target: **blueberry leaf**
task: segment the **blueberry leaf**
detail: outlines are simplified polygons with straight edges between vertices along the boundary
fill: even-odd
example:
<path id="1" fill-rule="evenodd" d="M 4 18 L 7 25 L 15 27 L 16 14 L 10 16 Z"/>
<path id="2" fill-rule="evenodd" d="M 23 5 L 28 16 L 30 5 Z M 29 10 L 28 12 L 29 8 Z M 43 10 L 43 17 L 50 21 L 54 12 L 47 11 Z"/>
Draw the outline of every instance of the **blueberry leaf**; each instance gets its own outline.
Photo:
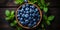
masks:
<path id="1" fill-rule="evenodd" d="M 15 4 L 22 4 L 24 0 L 15 0 Z"/>
<path id="2" fill-rule="evenodd" d="M 10 23 L 10 26 L 14 26 L 14 24 L 12 23 Z"/>
<path id="3" fill-rule="evenodd" d="M 9 19 L 10 21 L 10 17 L 9 17 L 4 18 L 8 21 Z"/>
<path id="4" fill-rule="evenodd" d="M 17 27 L 17 30 L 22 30 L 22 28 L 21 27 Z"/>
<path id="5" fill-rule="evenodd" d="M 11 11 L 11 15 L 14 15 L 14 11 Z"/>
<path id="6" fill-rule="evenodd" d="M 49 2 L 45 4 L 48 6 L 51 4 Z"/>
<path id="7" fill-rule="evenodd" d="M 15 19 L 13 23 L 16 24 L 17 24 L 17 21 Z"/>
<path id="8" fill-rule="evenodd" d="M 52 21 L 54 18 L 54 16 L 50 16 L 49 15 L 48 20 Z"/>
<path id="9" fill-rule="evenodd" d="M 32 2 L 33 4 L 38 1 L 36 0 L 30 0 L 30 2 Z"/>
<path id="10" fill-rule="evenodd" d="M 51 24 L 50 21 L 46 21 L 47 25 L 50 25 Z"/>
<path id="11" fill-rule="evenodd" d="M 6 10 L 5 13 L 6 16 L 10 16 L 10 11 L 8 10 Z"/>
<path id="12" fill-rule="evenodd" d="M 45 13 L 49 10 L 48 9 L 47 7 L 44 7 L 43 10 Z"/>
<path id="13" fill-rule="evenodd" d="M 45 1 L 43 0 L 41 0 L 41 4 L 44 5 L 45 3 Z"/>
<path id="14" fill-rule="evenodd" d="M 43 27 L 41 28 L 44 28 L 44 24 L 40 25 Z"/>
<path id="15" fill-rule="evenodd" d="M 43 17 L 46 21 L 47 20 L 47 16 L 45 15 L 43 15 Z"/>
<path id="16" fill-rule="evenodd" d="M 40 7 L 40 9 L 43 9 L 43 7 L 39 2 L 38 4 Z"/>

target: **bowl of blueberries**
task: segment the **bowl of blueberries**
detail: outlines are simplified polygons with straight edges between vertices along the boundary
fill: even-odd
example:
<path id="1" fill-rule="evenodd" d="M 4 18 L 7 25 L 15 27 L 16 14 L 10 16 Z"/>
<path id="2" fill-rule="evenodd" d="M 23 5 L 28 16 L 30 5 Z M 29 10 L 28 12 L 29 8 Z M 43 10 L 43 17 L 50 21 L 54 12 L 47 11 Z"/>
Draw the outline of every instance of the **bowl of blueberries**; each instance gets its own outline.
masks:
<path id="1" fill-rule="evenodd" d="M 20 5 L 16 11 L 16 20 L 20 26 L 24 28 L 29 29 L 37 27 L 40 23 L 42 18 L 42 13 L 40 9 L 37 5 L 29 3 L 25 3 L 21 5 L 21 7 Z"/>

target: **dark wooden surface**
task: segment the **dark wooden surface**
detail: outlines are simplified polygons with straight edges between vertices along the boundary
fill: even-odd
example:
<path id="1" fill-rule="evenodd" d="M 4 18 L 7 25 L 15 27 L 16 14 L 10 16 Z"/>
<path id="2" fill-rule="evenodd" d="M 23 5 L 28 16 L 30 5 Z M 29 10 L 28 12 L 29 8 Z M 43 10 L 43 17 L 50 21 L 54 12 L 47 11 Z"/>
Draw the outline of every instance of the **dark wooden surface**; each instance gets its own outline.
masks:
<path id="1" fill-rule="evenodd" d="M 47 26 L 46 30 L 60 30 L 60 0 L 46 0 L 46 1 L 51 3 L 49 7 L 49 11 L 48 14 L 56 16 L 55 17 L 55 19 L 50 23 L 53 23 L 49 26 Z M 4 17 L 5 19 L 5 10 L 8 9 L 11 11 L 11 10 L 15 10 L 20 6 L 18 6 L 14 4 L 13 3 L 12 1 L 8 2 L 7 0 L 5 1 L 0 3 L 1 5 L 0 6 L 0 30 L 1 30 L 1 28 L 7 28 L 7 30 L 13 29 L 9 26 L 9 25 L 7 21 L 5 21 Z M 6 29 L 2 29 L 4 30 Z M 2 0 L 2 1 L 3 1 L 4 0 Z M 4 4 L 4 2 L 5 2 L 5 3 Z"/>

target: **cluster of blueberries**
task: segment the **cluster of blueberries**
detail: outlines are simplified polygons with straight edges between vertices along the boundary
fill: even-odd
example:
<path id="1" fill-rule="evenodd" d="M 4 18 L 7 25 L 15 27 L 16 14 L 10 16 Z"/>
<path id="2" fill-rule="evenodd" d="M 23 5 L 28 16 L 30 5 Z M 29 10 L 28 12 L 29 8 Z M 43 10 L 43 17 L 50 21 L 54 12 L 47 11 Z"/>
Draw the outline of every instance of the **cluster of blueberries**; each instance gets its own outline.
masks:
<path id="1" fill-rule="evenodd" d="M 24 26 L 31 27 L 35 26 L 40 19 L 40 15 L 39 11 L 37 7 L 31 4 L 25 3 L 27 4 L 23 4 L 19 9 L 17 12 L 17 17 L 19 22 Z"/>

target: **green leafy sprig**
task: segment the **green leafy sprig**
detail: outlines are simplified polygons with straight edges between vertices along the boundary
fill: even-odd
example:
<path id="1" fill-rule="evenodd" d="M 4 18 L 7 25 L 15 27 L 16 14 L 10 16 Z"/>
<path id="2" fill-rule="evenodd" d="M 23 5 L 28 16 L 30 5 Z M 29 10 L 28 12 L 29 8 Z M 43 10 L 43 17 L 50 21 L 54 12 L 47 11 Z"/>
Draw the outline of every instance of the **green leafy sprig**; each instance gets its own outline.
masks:
<path id="1" fill-rule="evenodd" d="M 17 22 L 15 18 L 14 20 L 15 14 L 13 13 L 15 13 L 13 9 L 11 12 L 8 10 L 5 11 L 6 19 L 5 17 L 6 21 L 10 22 L 8 21 L 12 21 L 10 24 L 11 27 L 16 27 L 17 29 L 18 30 L 22 30 L 22 28 L 18 26 L 17 27 Z"/>

